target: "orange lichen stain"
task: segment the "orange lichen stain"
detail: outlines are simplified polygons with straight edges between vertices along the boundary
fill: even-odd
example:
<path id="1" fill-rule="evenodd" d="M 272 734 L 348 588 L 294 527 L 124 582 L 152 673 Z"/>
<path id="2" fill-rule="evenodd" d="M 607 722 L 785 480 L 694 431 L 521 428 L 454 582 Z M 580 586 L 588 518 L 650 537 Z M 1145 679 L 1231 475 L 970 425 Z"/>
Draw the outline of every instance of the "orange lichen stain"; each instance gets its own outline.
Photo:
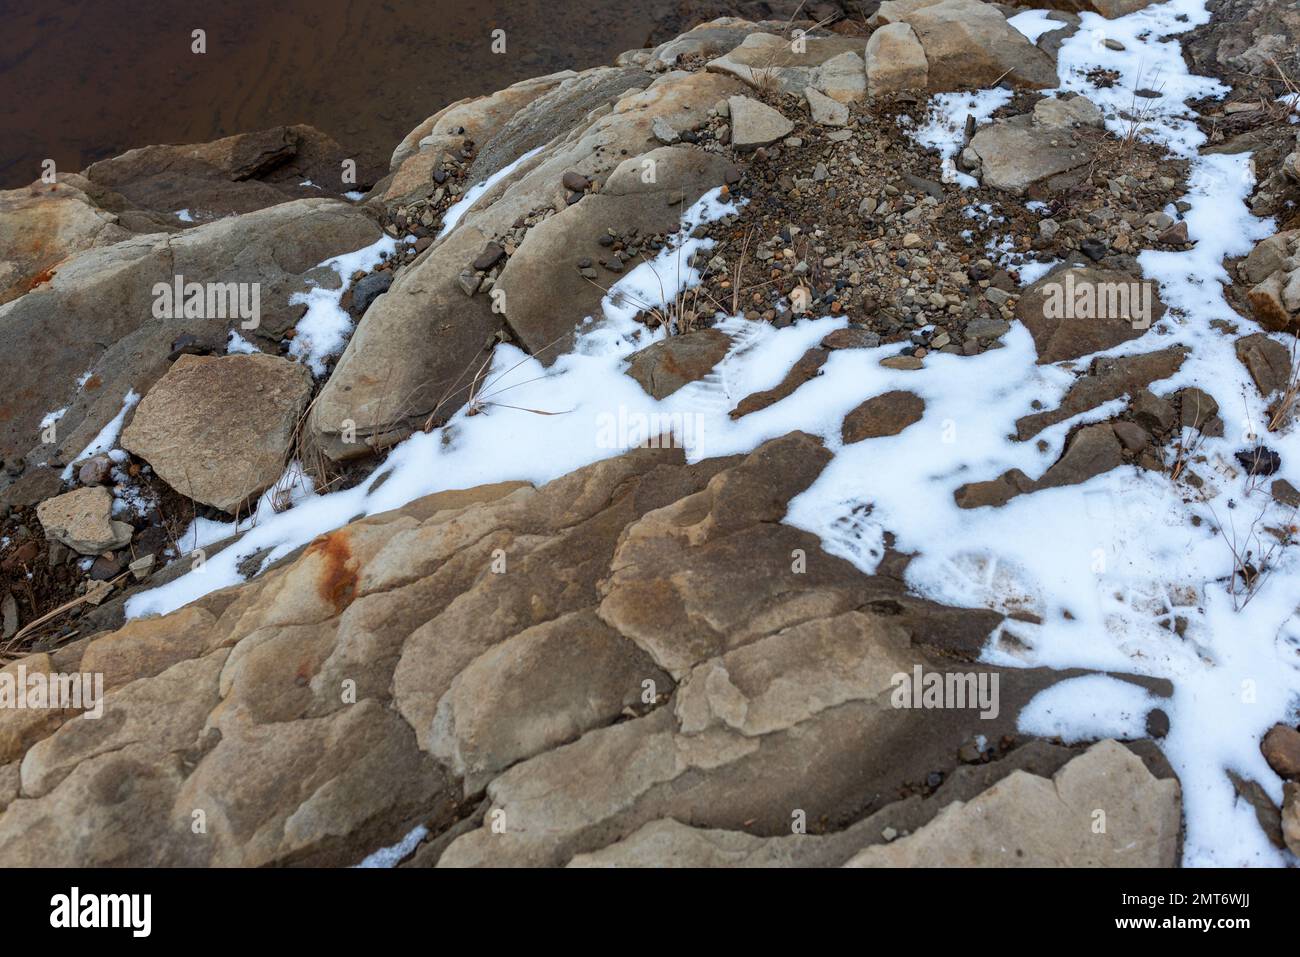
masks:
<path id="1" fill-rule="evenodd" d="M 336 613 L 343 611 L 354 600 L 358 581 L 356 561 L 352 557 L 346 530 L 338 530 L 315 539 L 306 550 L 303 556 L 320 555 L 322 565 L 317 582 L 318 593 L 323 600 L 329 603 Z"/>

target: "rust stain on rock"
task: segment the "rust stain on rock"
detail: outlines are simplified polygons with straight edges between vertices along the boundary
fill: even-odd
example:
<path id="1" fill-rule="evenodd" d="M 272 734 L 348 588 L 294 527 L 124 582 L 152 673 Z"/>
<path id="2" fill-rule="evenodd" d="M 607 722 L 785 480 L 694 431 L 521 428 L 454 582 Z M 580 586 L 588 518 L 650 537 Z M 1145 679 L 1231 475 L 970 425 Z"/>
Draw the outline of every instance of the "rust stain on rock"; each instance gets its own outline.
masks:
<path id="1" fill-rule="evenodd" d="M 322 565 L 317 582 L 318 594 L 338 613 L 347 608 L 355 598 L 358 580 L 356 560 L 352 556 L 346 530 L 338 530 L 315 539 L 306 550 L 303 556 L 320 555 Z"/>

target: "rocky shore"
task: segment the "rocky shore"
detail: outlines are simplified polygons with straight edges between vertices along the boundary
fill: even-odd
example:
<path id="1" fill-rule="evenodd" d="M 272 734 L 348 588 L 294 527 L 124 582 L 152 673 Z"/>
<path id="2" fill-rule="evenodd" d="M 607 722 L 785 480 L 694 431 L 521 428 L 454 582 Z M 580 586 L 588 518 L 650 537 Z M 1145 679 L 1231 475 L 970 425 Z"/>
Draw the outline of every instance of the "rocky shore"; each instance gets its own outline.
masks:
<path id="1" fill-rule="evenodd" d="M 0 862 L 8 866 L 1064 866 L 1295 865 L 1300 851 L 1299 433 L 1300 177 L 1298 15 L 1280 0 L 889 1 L 768 20 L 721 16 L 593 70 L 547 75 L 442 108 L 406 135 L 385 170 L 356 169 L 337 144 L 309 126 L 282 127 L 197 145 L 148 147 L 0 195 L 0 705 Z M 22 694 L 70 675 L 99 676 L 102 717 L 63 701 L 21 705 Z"/>

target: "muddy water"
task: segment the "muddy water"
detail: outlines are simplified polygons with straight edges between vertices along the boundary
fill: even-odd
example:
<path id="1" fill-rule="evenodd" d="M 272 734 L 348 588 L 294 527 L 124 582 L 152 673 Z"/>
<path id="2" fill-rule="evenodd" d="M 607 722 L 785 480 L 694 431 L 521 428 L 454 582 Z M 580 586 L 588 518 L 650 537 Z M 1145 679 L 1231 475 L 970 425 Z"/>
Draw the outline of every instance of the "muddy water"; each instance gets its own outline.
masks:
<path id="1" fill-rule="evenodd" d="M 326 131 L 359 158 L 386 165 L 391 150 L 409 129 L 445 104 L 466 96 L 491 92 L 517 80 L 566 68 L 578 69 L 611 61 L 619 52 L 644 45 L 655 25 L 677 5 L 673 0 L 211 0 L 0 0 L 0 187 L 22 186 L 39 176 L 43 159 L 53 158 L 61 170 L 74 170 L 132 147 L 158 143 L 198 142 L 275 125 L 306 122 Z M 192 31 L 205 30 L 207 53 L 192 53 Z M 505 53 L 492 52 L 494 30 L 505 30 Z"/>

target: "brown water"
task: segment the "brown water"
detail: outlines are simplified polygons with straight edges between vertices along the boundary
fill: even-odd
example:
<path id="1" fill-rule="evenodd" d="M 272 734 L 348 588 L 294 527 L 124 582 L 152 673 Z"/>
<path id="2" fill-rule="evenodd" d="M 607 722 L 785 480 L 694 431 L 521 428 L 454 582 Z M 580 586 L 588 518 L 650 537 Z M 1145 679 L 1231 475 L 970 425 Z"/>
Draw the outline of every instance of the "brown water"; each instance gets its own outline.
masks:
<path id="1" fill-rule="evenodd" d="M 0 2 L 0 187 L 21 186 L 40 176 L 42 160 L 52 157 L 60 170 L 79 170 L 94 161 L 145 144 L 198 142 L 281 124 L 307 122 L 328 133 L 359 158 L 386 166 L 390 151 L 413 126 L 448 103 L 466 96 L 492 92 L 514 81 L 567 68 L 579 69 L 609 62 L 622 51 L 644 45 L 657 23 L 676 8 L 676 0 L 461 0 L 5 0 Z M 206 30 L 207 53 L 191 52 L 194 29 Z M 492 53 L 492 30 L 505 30 L 506 53 Z"/>

